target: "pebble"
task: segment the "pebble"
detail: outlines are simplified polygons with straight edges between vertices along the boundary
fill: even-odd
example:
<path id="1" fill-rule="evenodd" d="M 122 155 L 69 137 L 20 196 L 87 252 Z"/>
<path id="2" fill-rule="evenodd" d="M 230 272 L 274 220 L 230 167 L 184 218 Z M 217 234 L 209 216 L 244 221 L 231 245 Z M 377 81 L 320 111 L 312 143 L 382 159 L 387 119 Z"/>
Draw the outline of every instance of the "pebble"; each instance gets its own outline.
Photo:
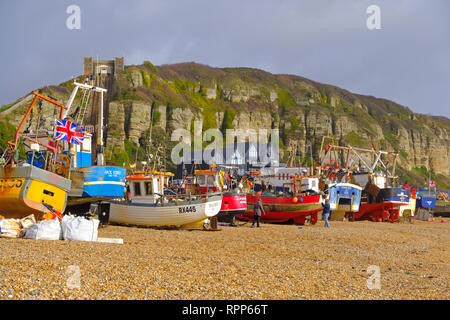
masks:
<path id="1" fill-rule="evenodd" d="M 314 299 L 449 299 L 450 257 L 448 246 L 450 239 L 450 224 L 416 221 L 412 224 L 330 221 L 331 228 L 324 228 L 322 223 L 306 226 L 300 231 L 297 226 L 262 224 L 261 228 L 252 229 L 247 225 L 236 227 L 223 227 L 217 232 L 170 230 L 114 226 L 99 229 L 99 237 L 124 239 L 124 244 L 68 241 L 39 241 L 23 239 L 0 239 L 1 260 L 0 267 L 0 299 L 39 299 L 43 300 L 68 299 Z M 370 266 L 379 266 L 381 289 L 368 289 Z"/>

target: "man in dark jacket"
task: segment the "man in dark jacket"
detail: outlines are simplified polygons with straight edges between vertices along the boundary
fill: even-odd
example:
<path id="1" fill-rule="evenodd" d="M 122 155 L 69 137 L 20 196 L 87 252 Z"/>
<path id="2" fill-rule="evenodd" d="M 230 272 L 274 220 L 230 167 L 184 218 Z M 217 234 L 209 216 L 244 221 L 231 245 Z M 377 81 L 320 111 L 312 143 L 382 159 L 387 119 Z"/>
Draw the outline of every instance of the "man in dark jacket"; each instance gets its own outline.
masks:
<path id="1" fill-rule="evenodd" d="M 330 201 L 327 195 L 323 204 L 322 202 L 323 210 L 323 217 L 325 221 L 325 227 L 330 227 L 328 221 L 328 219 L 330 215 Z"/>
<path id="2" fill-rule="evenodd" d="M 261 192 L 258 192 L 257 195 L 257 201 L 254 206 L 254 219 L 252 223 L 252 228 L 254 227 L 255 221 L 257 224 L 258 229 L 259 227 L 260 221 L 262 213 L 263 214 L 265 214 L 261 199 Z"/>

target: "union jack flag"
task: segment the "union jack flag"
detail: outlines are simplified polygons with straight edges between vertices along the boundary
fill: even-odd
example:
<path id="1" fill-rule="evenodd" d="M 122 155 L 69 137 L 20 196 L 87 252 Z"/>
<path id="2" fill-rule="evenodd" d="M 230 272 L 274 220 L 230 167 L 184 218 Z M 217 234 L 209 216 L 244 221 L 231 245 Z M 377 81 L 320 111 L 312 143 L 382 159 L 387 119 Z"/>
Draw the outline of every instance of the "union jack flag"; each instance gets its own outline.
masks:
<path id="1" fill-rule="evenodd" d="M 78 144 L 82 144 L 84 139 L 84 135 L 85 131 L 83 127 L 69 121 L 61 119 L 56 119 L 56 128 L 55 139 L 59 141 L 67 141 L 70 143 Z"/>
<path id="2" fill-rule="evenodd" d="M 430 180 L 429 184 L 431 188 L 437 187 L 436 186 L 436 185 L 434 181 Z"/>

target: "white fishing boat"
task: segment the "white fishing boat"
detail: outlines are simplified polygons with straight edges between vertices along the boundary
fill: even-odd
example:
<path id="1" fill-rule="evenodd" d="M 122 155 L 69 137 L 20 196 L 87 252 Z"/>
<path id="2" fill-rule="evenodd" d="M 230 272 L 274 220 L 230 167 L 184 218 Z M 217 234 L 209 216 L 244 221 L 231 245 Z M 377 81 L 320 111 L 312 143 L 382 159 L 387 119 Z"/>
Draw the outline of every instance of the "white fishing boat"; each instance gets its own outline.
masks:
<path id="1" fill-rule="evenodd" d="M 207 194 L 200 197 L 189 195 L 182 196 L 178 195 L 164 195 L 164 189 L 165 181 L 167 181 L 167 173 L 159 172 L 149 172 L 144 174 L 137 174 L 127 177 L 127 187 L 128 191 L 126 200 L 114 201 L 110 201 L 109 216 L 109 222 L 114 224 L 131 225 L 150 227 L 185 228 L 189 229 L 198 228 L 203 228 L 207 225 L 210 218 L 218 214 L 220 210 L 222 201 L 222 195 L 218 193 Z"/>

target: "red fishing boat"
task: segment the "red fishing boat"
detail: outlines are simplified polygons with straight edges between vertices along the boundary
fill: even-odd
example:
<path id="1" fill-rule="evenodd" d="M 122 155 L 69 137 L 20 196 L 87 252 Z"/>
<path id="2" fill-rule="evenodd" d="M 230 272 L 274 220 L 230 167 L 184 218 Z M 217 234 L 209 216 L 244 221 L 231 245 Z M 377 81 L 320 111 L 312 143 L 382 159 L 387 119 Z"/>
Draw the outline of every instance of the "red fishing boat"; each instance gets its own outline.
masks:
<path id="1" fill-rule="evenodd" d="M 318 186 L 318 178 L 312 177 L 294 177 L 293 188 L 292 195 L 287 192 L 278 193 L 261 193 L 261 199 L 265 213 L 261 217 L 261 221 L 265 222 L 276 223 L 291 222 L 302 225 L 308 220 L 314 225 L 318 220 L 318 213 L 322 210 L 321 201 L 321 195 L 315 190 L 304 190 L 297 192 L 297 182 L 301 181 L 303 186 L 309 186 L 308 180 L 317 179 L 315 185 Z M 236 217 L 241 220 L 253 220 L 253 209 L 254 205 L 257 201 L 257 196 L 254 194 L 247 194 L 247 209 L 245 213 Z"/>
<path id="2" fill-rule="evenodd" d="M 237 190 L 232 190 L 228 191 L 230 183 L 229 179 L 223 171 L 207 170 L 194 170 L 194 176 L 187 178 L 186 191 L 187 193 L 196 194 L 204 194 L 212 192 L 219 192 L 223 191 L 222 205 L 219 213 L 217 216 L 219 221 L 223 222 L 234 223 L 235 215 L 242 214 L 247 210 L 247 200 L 246 195 Z"/>
<path id="3" fill-rule="evenodd" d="M 391 222 L 397 222 L 400 217 L 402 207 L 410 205 L 410 199 L 415 197 L 415 192 L 411 192 L 410 187 L 393 187 L 388 184 L 389 176 L 382 172 L 369 173 L 363 172 L 354 173 L 354 179 L 359 182 L 360 185 L 365 185 L 361 199 L 361 203 L 358 211 L 349 214 L 349 220 L 368 220 L 378 222 L 386 221 Z"/>

